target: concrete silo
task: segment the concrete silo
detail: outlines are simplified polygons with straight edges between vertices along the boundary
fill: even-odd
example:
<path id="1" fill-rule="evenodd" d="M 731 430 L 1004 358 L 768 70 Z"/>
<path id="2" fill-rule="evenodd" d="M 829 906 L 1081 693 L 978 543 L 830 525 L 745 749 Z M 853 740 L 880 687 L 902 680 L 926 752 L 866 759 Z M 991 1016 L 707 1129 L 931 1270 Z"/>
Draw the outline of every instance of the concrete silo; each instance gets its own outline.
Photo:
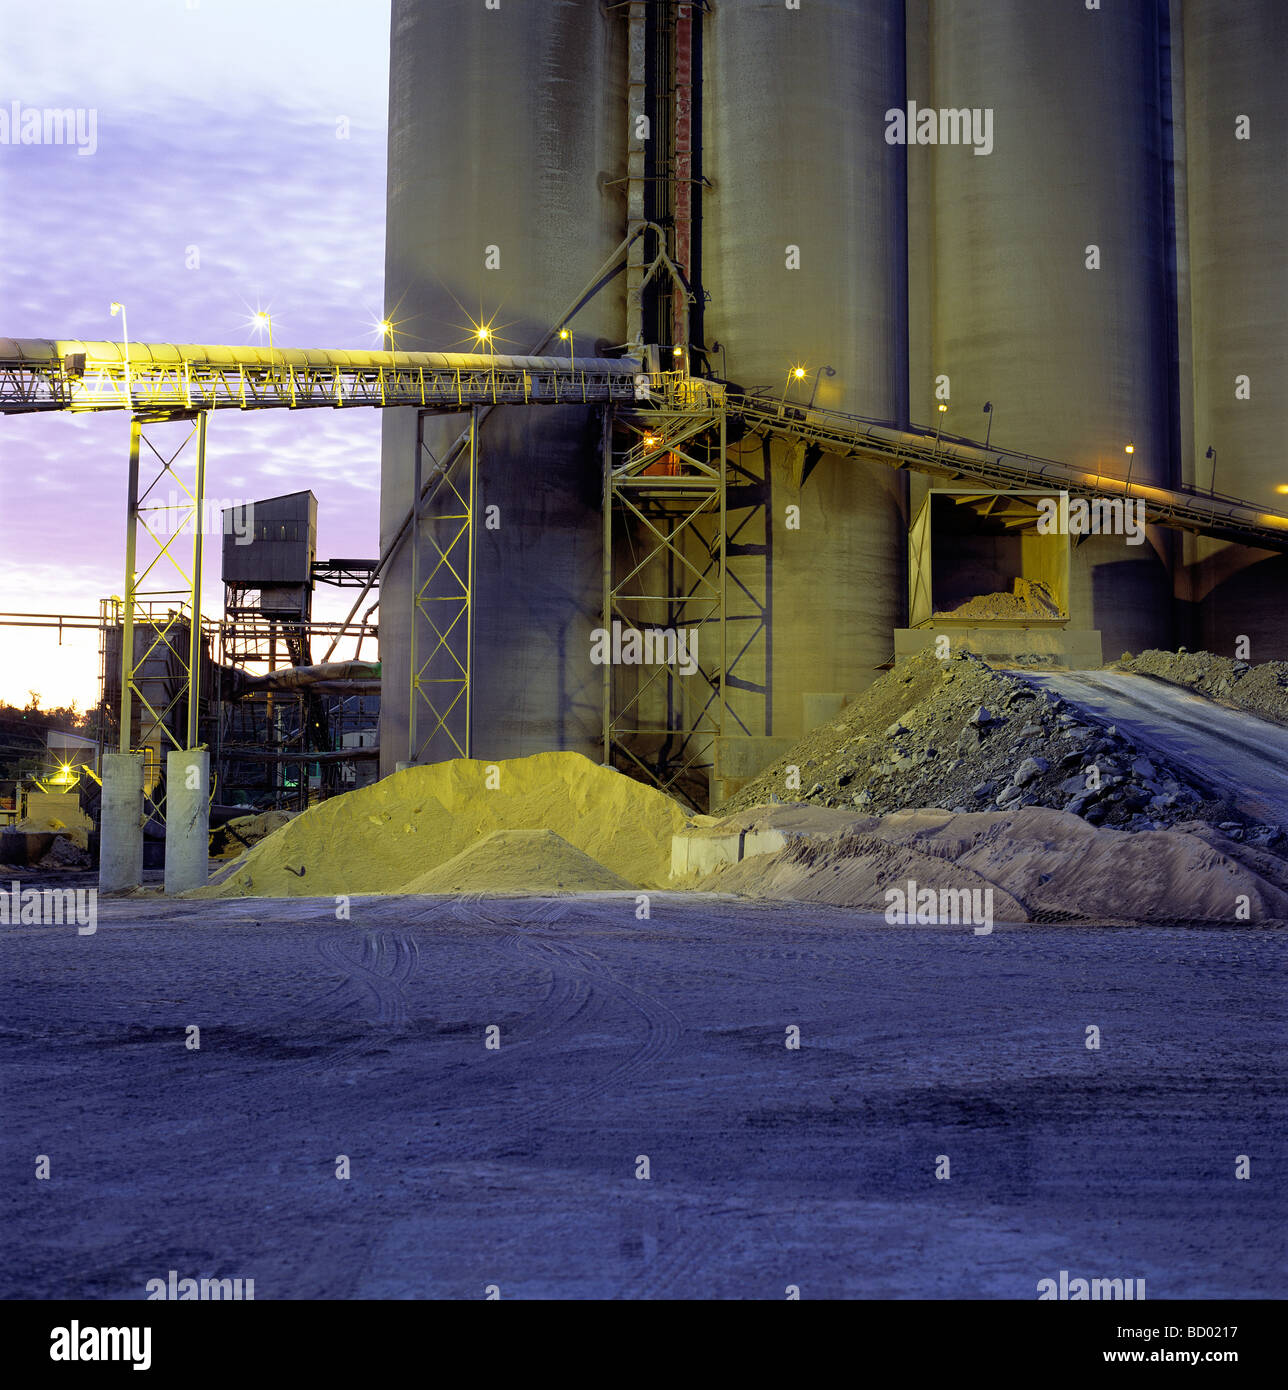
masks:
<path id="1" fill-rule="evenodd" d="M 1284 229 L 1288 222 L 1288 93 L 1283 74 L 1288 57 L 1288 9 L 1278 0 L 1253 0 L 1233 6 L 1214 0 L 1185 0 L 1183 41 L 1194 444 L 1184 480 L 1282 511 L 1286 498 L 1277 490 L 1288 484 L 1285 318 L 1288 265 Z M 1249 639 L 1248 653 L 1253 661 L 1288 658 L 1283 618 L 1288 595 L 1288 559 L 1221 542 L 1187 538 L 1181 592 L 1191 605 L 1191 643 L 1225 655 L 1235 655 L 1242 635 Z"/>
<path id="2" fill-rule="evenodd" d="M 610 186 L 625 164 L 625 47 L 622 24 L 594 0 L 487 8 L 478 0 L 395 0 L 392 17 L 385 311 L 401 348 L 471 348 L 471 323 L 493 320 L 497 352 L 527 353 L 618 244 L 625 224 L 622 193 Z M 563 747 L 596 754 L 600 726 L 598 673 L 588 662 L 589 634 L 598 621 L 601 592 L 598 424 L 584 408 L 499 408 L 483 422 L 476 508 L 495 506 L 496 529 L 476 527 L 473 753 L 492 759 Z M 408 638 L 412 610 L 410 546 L 404 543 L 384 578 L 381 607 L 383 661 L 382 772 L 407 757 L 409 694 Z M 387 411 L 383 439 L 381 514 L 382 548 L 411 508 L 416 419 L 414 410 Z M 577 353 L 624 340 L 621 282 L 597 295 L 573 323 Z M 425 440 L 436 456 L 461 432 L 466 416 L 426 420 Z M 424 762 L 455 755 L 441 737 L 422 752 Z M 425 574 L 433 556 L 422 546 Z"/>
<path id="3" fill-rule="evenodd" d="M 813 395 L 818 405 L 898 422 L 906 415 L 904 151 L 884 142 L 885 111 L 903 101 L 903 2 L 814 0 L 795 11 L 778 0 L 744 0 L 714 7 L 703 23 L 703 171 L 712 184 L 703 201 L 704 336 L 718 370 L 746 388 L 765 387 L 802 407 Z M 828 716 L 830 703 L 866 688 L 891 652 L 892 630 L 901 624 L 904 601 L 905 479 L 889 469 L 823 456 L 800 482 L 801 464 L 776 444 L 768 456 L 770 724 L 765 733 L 789 740 Z M 800 507 L 799 529 L 788 525 L 788 507 Z M 808 371 L 800 382 L 788 376 L 794 363 Z"/>
<path id="4" fill-rule="evenodd" d="M 1173 389 L 1175 287 L 1169 263 L 1170 85 L 1166 69 L 1167 9 L 1156 0 L 1129 0 L 1089 11 L 1082 3 L 1033 4 L 1030 0 L 933 0 L 911 7 L 910 68 L 922 89 L 907 93 L 923 109 L 991 113 L 991 149 L 969 144 L 909 144 L 910 179 L 925 191 L 911 230 L 911 298 L 924 312 L 913 324 L 911 411 L 914 421 L 935 420 L 937 380 L 948 378 L 946 430 L 978 439 L 985 434 L 984 402 L 993 403 L 992 443 L 1126 478 L 1171 483 L 1179 470 L 1177 412 Z M 1101 629 L 1106 655 L 1168 643 L 1171 631 L 1170 539 L 1152 533 L 1146 545 L 1128 546 L 1118 537 L 1089 537 L 1074 549 L 1070 599 L 1071 627 Z"/>

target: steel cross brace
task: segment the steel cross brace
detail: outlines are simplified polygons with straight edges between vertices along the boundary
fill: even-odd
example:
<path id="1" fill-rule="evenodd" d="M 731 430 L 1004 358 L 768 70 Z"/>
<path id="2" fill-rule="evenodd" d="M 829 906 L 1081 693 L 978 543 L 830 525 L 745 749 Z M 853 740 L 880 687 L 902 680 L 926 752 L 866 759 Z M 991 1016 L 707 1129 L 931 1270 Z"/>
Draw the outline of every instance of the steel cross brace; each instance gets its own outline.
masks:
<path id="1" fill-rule="evenodd" d="M 722 409 L 654 412 L 617 421 L 632 435 L 625 448 L 614 451 L 612 412 L 606 412 L 603 448 L 604 487 L 603 624 L 606 631 L 662 627 L 716 638 L 716 652 L 698 642 L 703 655 L 690 677 L 663 663 L 641 668 L 633 682 L 623 670 L 605 662 L 602 699 L 602 733 L 604 762 L 622 761 L 663 789 L 695 800 L 686 779 L 708 765 L 713 741 L 725 729 L 727 545 L 725 415 Z M 706 692 L 705 700 L 683 685 L 687 679 Z M 702 532 L 704 523 L 714 534 L 710 541 Z"/>
<path id="2" fill-rule="evenodd" d="M 127 501 L 125 595 L 121 607 L 122 632 L 119 749 L 141 751 L 156 764 L 148 767 L 149 791 L 160 776 L 160 753 L 167 744 L 178 751 L 197 747 L 202 645 L 201 604 L 206 455 L 206 411 L 153 417 L 131 415 Z M 177 423 L 191 426 L 173 451 L 165 453 L 150 438 L 149 427 Z M 134 701 L 140 705 L 139 731 L 134 735 Z M 147 634 L 136 652 L 135 627 Z M 191 545 L 184 544 L 184 531 L 191 527 Z M 161 491 L 167 482 L 172 486 L 168 495 Z"/>
<path id="3" fill-rule="evenodd" d="M 418 412 L 413 479 L 413 520 L 411 542 L 412 606 L 410 631 L 408 761 L 416 764 L 441 731 L 460 757 L 472 756 L 472 704 L 471 677 L 474 631 L 472 598 L 475 561 L 474 506 L 477 471 L 479 409 L 472 408 L 469 443 L 441 473 L 428 496 L 423 496 L 423 464 L 426 454 L 438 468 L 424 441 L 425 412 Z M 421 541 L 427 542 L 433 564 L 422 575 Z M 422 730 L 422 717 L 427 713 L 433 721 L 427 731 Z M 431 642 L 428 652 L 422 656 L 422 642 Z"/>

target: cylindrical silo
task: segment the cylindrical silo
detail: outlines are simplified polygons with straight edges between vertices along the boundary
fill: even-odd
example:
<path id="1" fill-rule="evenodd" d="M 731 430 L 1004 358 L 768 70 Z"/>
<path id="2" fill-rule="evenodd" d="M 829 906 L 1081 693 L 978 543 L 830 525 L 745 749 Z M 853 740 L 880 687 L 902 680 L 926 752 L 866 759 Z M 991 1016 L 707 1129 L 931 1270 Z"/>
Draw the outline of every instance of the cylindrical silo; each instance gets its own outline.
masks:
<path id="1" fill-rule="evenodd" d="M 1170 251 L 1166 5 L 1156 0 L 1124 0 L 1092 10 L 1079 3 L 1035 3 L 1031 0 L 930 0 L 928 90 L 907 93 L 920 110 L 932 112 L 936 143 L 909 144 L 908 160 L 930 162 L 933 205 L 931 380 L 912 383 L 913 421 L 934 421 L 936 379 L 947 377 L 946 430 L 980 439 L 987 432 L 983 403 L 992 402 L 992 443 L 1102 471 L 1109 477 L 1174 482 L 1179 465 L 1173 374 L 1175 293 Z M 1169 642 L 1171 634 L 1170 538 L 1151 534 L 1149 544 L 1129 545 L 1120 537 L 1091 537 L 1074 548 L 1070 626 L 1101 630 L 1106 656 Z M 979 112 L 968 143 L 937 143 L 962 126 L 941 112 Z"/>
<path id="2" fill-rule="evenodd" d="M 399 348 L 469 348 L 472 323 L 492 320 L 498 352 L 528 352 L 605 260 L 624 234 L 623 192 L 609 185 L 625 170 L 625 41 L 621 21 L 595 0 L 487 8 L 478 0 L 395 0 L 392 15 L 385 297 Z M 473 747 L 475 757 L 500 758 L 563 747 L 598 755 L 600 671 L 589 663 L 589 634 L 599 621 L 601 586 L 599 430 L 593 412 L 580 408 L 495 408 L 481 427 L 474 586 Z M 381 725 L 382 772 L 407 757 L 409 697 L 408 636 L 412 612 L 410 546 L 403 544 L 383 581 L 380 615 L 384 670 Z M 383 441 L 381 513 L 382 547 L 391 539 L 411 506 L 415 411 L 386 411 Z M 572 323 L 577 353 L 624 340 L 624 314 L 619 280 L 595 297 Z M 426 421 L 426 441 L 439 456 L 467 422 L 457 416 Z M 422 760 L 453 756 L 456 750 L 439 738 L 423 753 Z M 422 545 L 422 575 L 436 563 L 431 547 Z"/>
<path id="3" fill-rule="evenodd" d="M 704 332 L 716 368 L 746 388 L 767 387 L 791 405 L 817 404 L 898 423 L 906 412 L 904 151 L 885 142 L 885 111 L 903 102 L 903 0 L 813 0 L 793 10 L 778 0 L 741 0 L 716 6 L 703 21 L 703 171 L 711 186 L 703 196 L 702 287 L 706 294 Z M 800 461 L 775 444 L 769 465 L 769 679 L 772 721 L 765 734 L 790 739 L 824 718 L 834 701 L 865 689 L 892 651 L 892 630 L 903 623 L 906 480 L 890 469 L 824 456 L 800 482 Z M 798 382 L 789 375 L 796 364 L 807 372 Z"/>
<path id="4" fill-rule="evenodd" d="M 1187 461 L 1186 481 L 1281 511 L 1286 508 L 1288 412 L 1285 316 L 1288 263 L 1284 230 L 1288 223 L 1288 91 L 1283 74 L 1288 60 L 1288 8 L 1279 0 L 1250 0 L 1234 6 L 1216 0 L 1185 0 L 1183 38 L 1193 396 L 1193 458 Z M 1288 603 L 1288 559 L 1213 540 L 1186 538 L 1183 594 L 1192 603 L 1193 643 L 1223 655 L 1243 654 L 1238 638 L 1247 636 L 1253 661 L 1288 658 L 1284 613 Z"/>

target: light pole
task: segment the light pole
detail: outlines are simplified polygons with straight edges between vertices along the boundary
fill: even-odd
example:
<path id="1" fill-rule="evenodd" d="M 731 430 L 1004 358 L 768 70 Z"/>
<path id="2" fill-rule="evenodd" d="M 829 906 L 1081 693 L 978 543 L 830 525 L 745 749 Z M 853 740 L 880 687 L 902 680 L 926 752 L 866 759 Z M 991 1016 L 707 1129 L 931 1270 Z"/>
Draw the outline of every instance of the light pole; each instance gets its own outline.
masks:
<path id="1" fill-rule="evenodd" d="M 267 328 L 270 357 L 270 370 L 273 365 L 273 331 L 271 314 L 262 310 L 255 313 L 253 321 L 256 331 L 261 331 Z"/>
<path id="2" fill-rule="evenodd" d="M 559 331 L 559 337 L 561 341 L 565 341 L 569 344 L 570 366 L 570 372 L 575 375 L 575 342 L 570 329 L 566 327 L 562 327 Z"/>
<path id="3" fill-rule="evenodd" d="M 936 434 L 936 454 L 938 455 L 940 447 L 940 441 L 943 418 L 948 408 L 947 402 L 940 402 L 937 408 L 938 414 Z"/>
<path id="4" fill-rule="evenodd" d="M 832 377 L 836 375 L 835 369 L 830 366 L 822 366 L 816 375 L 807 410 L 812 410 L 814 405 L 819 383 L 823 376 Z"/>
<path id="5" fill-rule="evenodd" d="M 125 388 L 127 404 L 132 404 L 131 379 L 128 328 L 125 306 L 117 301 L 112 301 L 111 306 L 111 316 L 115 317 L 119 313 L 122 318 L 125 378 Z"/>
<path id="6" fill-rule="evenodd" d="M 991 431 L 993 408 L 991 401 L 986 401 L 983 407 L 983 411 L 988 417 L 986 436 L 986 451 L 989 447 L 991 436 Z"/>
<path id="7" fill-rule="evenodd" d="M 391 352 L 396 350 L 395 345 L 395 341 L 394 326 L 392 322 L 386 319 L 381 321 L 376 325 L 377 331 L 381 334 L 382 344 L 387 340 Z"/>
<path id="8" fill-rule="evenodd" d="M 1210 486 L 1210 494 L 1214 495 L 1215 485 L 1216 455 L 1215 449 L 1209 445 L 1206 451 L 1206 458 L 1212 460 L 1212 468 Z"/>
<path id="9" fill-rule="evenodd" d="M 785 415 L 787 393 L 793 381 L 803 380 L 808 373 L 803 366 L 794 366 L 788 371 L 780 403 L 779 416 Z"/>
<path id="10" fill-rule="evenodd" d="M 1125 447 L 1125 452 L 1128 456 L 1128 470 L 1126 482 L 1126 493 L 1130 493 L 1132 466 L 1134 462 L 1134 443 L 1128 443 Z"/>

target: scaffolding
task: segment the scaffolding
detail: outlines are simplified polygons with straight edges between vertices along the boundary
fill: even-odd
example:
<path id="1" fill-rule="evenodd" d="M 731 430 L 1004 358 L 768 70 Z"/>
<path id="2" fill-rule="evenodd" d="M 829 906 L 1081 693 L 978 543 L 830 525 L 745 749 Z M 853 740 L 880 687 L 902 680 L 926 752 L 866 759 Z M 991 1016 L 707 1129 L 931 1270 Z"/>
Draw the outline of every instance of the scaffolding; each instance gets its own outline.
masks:
<path id="1" fill-rule="evenodd" d="M 467 446 L 440 464 L 425 443 L 425 412 L 418 412 L 413 473 L 412 568 L 409 650 L 410 688 L 407 760 L 416 764 L 441 735 L 456 757 L 471 757 L 472 737 L 471 673 L 473 649 L 473 590 L 475 555 L 474 504 L 478 466 L 478 407 L 471 411 Z M 431 487 L 425 496 L 425 460 L 429 459 Z M 422 571 L 422 542 L 429 551 L 427 570 Z"/>
<path id="2" fill-rule="evenodd" d="M 728 596 L 730 543 L 726 411 L 718 397 L 687 400 L 674 391 L 661 409 L 644 412 L 606 412 L 603 439 L 603 595 L 597 659 L 602 666 L 602 751 L 604 762 L 705 809 L 716 744 L 729 724 L 730 669 Z"/>

